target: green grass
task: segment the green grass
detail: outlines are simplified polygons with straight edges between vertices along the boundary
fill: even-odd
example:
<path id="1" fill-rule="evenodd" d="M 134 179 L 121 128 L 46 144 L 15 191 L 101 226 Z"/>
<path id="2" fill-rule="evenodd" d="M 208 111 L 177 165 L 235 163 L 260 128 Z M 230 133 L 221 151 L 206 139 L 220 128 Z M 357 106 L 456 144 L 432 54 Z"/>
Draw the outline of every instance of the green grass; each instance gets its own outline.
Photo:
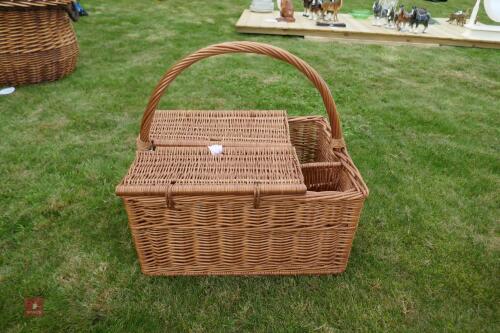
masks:
<path id="1" fill-rule="evenodd" d="M 0 172 L 2 176 L 0 222 L 0 332 L 101 332 L 194 331 L 309 332 L 362 331 L 367 332 L 500 331 L 499 259 L 500 245 L 499 233 L 500 51 L 493 50 L 445 47 L 433 48 L 323 43 L 283 37 L 242 35 L 235 33 L 233 25 L 250 0 L 226 1 L 101 1 L 82 1 L 92 15 L 75 24 L 82 50 L 76 73 L 58 82 L 21 87 L 15 94 L 0 98 Z M 372 192 L 365 205 L 347 271 L 340 276 L 257 277 L 200 277 L 152 278 L 141 275 L 123 207 L 113 191 L 133 159 L 140 119 L 149 95 L 162 73 L 181 56 L 212 43 L 240 39 L 272 43 L 299 55 L 319 71 L 331 87 L 337 101 L 349 150 Z M 325 114 L 318 93 L 291 67 L 267 58 L 235 55 L 203 61 L 179 77 L 162 101 L 162 108 L 245 109 L 286 109 L 293 115 Z M 29 296 L 45 297 L 45 315 L 40 318 L 23 318 L 23 299 Z M 460 0 L 442 4 L 414 1 L 427 6 L 435 16 L 445 16 L 455 8 L 472 6 L 473 0 Z M 345 10 L 371 6 L 371 1 L 351 0 L 346 3 Z"/>

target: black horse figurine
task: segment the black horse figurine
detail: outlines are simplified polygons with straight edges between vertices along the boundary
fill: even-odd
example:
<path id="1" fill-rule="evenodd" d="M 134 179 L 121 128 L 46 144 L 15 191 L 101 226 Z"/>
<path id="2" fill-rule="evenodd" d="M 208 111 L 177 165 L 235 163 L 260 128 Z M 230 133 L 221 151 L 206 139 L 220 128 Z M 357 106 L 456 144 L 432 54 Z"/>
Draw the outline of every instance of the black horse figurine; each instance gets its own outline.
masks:
<path id="1" fill-rule="evenodd" d="M 373 5 L 372 8 L 374 16 L 374 17 L 376 20 L 378 22 L 382 16 L 383 7 L 382 6 L 379 1 L 380 0 L 376 0 Z"/>
<path id="2" fill-rule="evenodd" d="M 395 8 L 393 7 L 391 7 L 387 16 L 387 26 L 389 27 L 393 27 L 395 24 Z"/>
<path id="3" fill-rule="evenodd" d="M 422 8 L 418 8 L 414 5 L 410 14 L 410 26 L 413 31 L 415 25 L 415 31 L 421 23 L 425 26 L 422 32 L 424 34 L 427 28 L 431 17 L 430 14 L 426 9 Z"/>
<path id="4" fill-rule="evenodd" d="M 390 27 L 394 23 L 395 9 L 397 4 L 397 0 L 376 0 L 373 5 L 372 8 L 375 20 L 374 25 L 380 25 L 380 19 L 386 19 L 386 27 Z"/>
<path id="5" fill-rule="evenodd" d="M 303 16 L 305 17 L 309 17 L 310 13 L 309 12 L 312 1 L 313 0 L 303 0 L 303 5 L 304 9 Z"/>

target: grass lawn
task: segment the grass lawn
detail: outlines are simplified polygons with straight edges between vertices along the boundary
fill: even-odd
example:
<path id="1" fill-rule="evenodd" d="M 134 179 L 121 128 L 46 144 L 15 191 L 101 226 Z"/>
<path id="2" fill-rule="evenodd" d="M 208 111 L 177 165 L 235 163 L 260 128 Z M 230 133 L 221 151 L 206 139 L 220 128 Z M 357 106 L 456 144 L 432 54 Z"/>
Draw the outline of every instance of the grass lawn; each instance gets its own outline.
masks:
<path id="1" fill-rule="evenodd" d="M 500 51 L 452 47 L 389 46 L 315 42 L 292 37 L 237 35 L 234 23 L 251 0 L 182 1 L 83 0 L 90 16 L 75 24 L 82 51 L 77 71 L 66 79 L 52 83 L 22 87 L 13 95 L 0 97 L 0 173 L 2 177 L 0 203 L 0 332 L 100 332 L 194 331 L 310 332 L 363 331 L 367 332 L 500 331 L 500 231 L 499 227 L 500 141 Z M 184 55 L 208 44 L 231 40 L 250 40 L 270 43 L 296 53 L 319 71 L 331 87 L 338 106 L 349 151 L 371 190 L 361 219 L 346 273 L 338 276 L 257 277 L 148 277 L 141 275 L 122 203 L 113 191 L 133 160 L 140 119 L 151 91 L 165 70 Z M 305 78 L 288 65 L 258 56 L 235 55 L 204 60 L 179 77 L 162 101 L 161 108 L 244 109 L 286 109 L 292 115 L 325 114 L 318 94 Z M 473 7 L 474 0 L 460 0 L 434 4 L 420 0 L 437 18 L 459 8 Z M 23 318 L 23 300 L 30 295 L 45 298 L 45 316 L 38 318 Z M 371 6 L 371 1 L 346 0 L 345 11 Z"/>

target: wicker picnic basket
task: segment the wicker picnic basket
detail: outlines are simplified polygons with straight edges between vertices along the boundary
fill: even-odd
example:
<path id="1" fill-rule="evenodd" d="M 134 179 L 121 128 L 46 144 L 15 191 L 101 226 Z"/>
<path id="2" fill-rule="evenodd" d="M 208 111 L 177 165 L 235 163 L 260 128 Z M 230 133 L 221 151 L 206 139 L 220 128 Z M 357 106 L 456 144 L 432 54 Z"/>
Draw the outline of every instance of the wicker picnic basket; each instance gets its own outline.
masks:
<path id="1" fill-rule="evenodd" d="M 341 273 L 345 270 L 364 201 L 368 194 L 368 189 L 346 150 L 334 100 L 327 85 L 317 72 L 301 59 L 280 48 L 253 42 L 233 42 L 214 45 L 195 52 L 173 66 L 163 77 L 153 92 L 143 116 L 135 161 L 115 191 L 124 201 L 142 272 L 149 275 L 269 275 Z M 329 123 L 319 116 L 287 118 L 285 111 L 159 111 L 157 107 L 160 99 L 172 81 L 184 70 L 201 59 L 227 53 L 251 53 L 265 55 L 287 62 L 304 74 L 320 92 L 329 117 Z M 212 155 L 206 146 L 212 144 L 221 144 L 224 148 L 223 155 Z"/>
<path id="2" fill-rule="evenodd" d="M 0 85 L 11 85 L 15 86 L 56 80 L 74 71 L 79 53 L 78 43 L 67 12 L 70 8 L 72 0 L 0 0 Z"/>

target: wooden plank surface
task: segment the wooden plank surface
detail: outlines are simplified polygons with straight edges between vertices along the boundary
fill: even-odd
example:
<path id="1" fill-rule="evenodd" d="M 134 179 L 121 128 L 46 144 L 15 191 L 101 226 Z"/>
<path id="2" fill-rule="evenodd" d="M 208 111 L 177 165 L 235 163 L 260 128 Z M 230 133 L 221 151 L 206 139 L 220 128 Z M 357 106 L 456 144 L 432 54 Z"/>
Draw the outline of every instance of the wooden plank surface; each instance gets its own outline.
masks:
<path id="1" fill-rule="evenodd" d="M 255 13 L 245 9 L 240 18 L 236 24 L 236 31 L 243 33 L 286 35 L 328 37 L 340 39 L 374 41 L 381 42 L 385 41 L 393 43 L 409 43 L 414 44 L 418 43 L 444 45 L 492 48 L 500 48 L 500 43 L 487 40 L 470 39 L 463 37 L 464 28 L 456 25 L 447 23 L 445 18 L 437 18 L 433 19 L 435 23 L 430 25 L 425 33 L 421 33 L 423 27 L 419 27 L 419 32 L 415 33 L 411 31 L 397 31 L 393 28 L 389 28 L 374 25 L 374 19 L 370 18 L 363 20 L 356 19 L 348 14 L 339 14 L 339 21 L 346 24 L 346 28 L 321 27 L 316 25 L 316 22 L 307 18 L 302 16 L 302 12 L 295 12 L 295 16 L 296 22 L 292 23 L 282 22 L 277 22 L 276 19 L 280 15 L 277 11 L 270 13 Z"/>

